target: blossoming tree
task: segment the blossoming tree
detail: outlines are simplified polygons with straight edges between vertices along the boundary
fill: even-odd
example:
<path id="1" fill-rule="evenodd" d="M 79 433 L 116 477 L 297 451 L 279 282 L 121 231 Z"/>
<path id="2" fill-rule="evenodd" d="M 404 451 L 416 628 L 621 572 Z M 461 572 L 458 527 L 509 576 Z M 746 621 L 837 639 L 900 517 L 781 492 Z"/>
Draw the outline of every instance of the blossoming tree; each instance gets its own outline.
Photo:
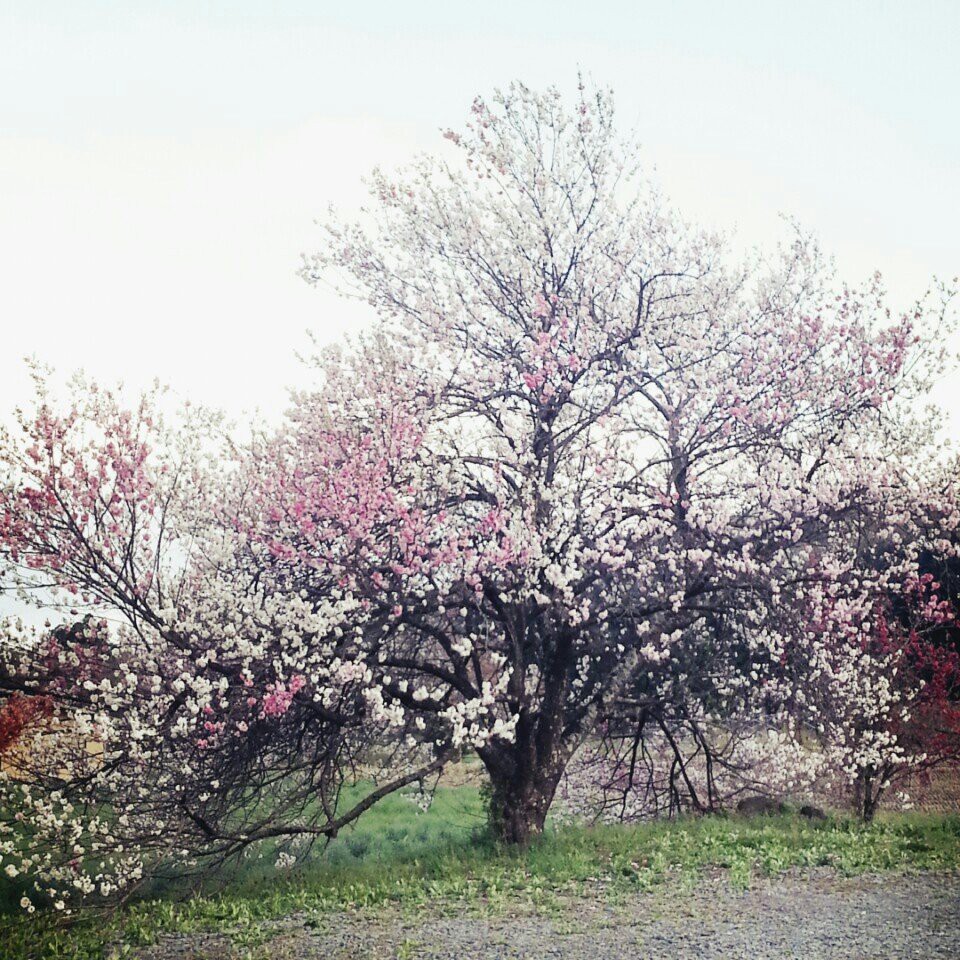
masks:
<path id="1" fill-rule="evenodd" d="M 960 760 L 960 660 L 956 651 L 936 640 L 936 634 L 956 627 L 956 610 L 941 594 L 941 585 L 929 573 L 906 580 L 898 596 L 901 616 L 895 617 L 889 599 L 879 599 L 871 610 L 842 618 L 811 615 L 794 657 L 799 663 L 794 700 L 807 729 L 818 733 L 826 765 L 852 786 L 855 809 L 864 820 L 872 820 L 886 791 L 938 765 Z M 822 636 L 825 625 L 832 632 L 829 639 Z M 811 643 L 810 632 L 821 636 Z"/>
<path id="2" fill-rule="evenodd" d="M 773 663 L 781 617 L 811 588 L 846 592 L 861 605 L 956 516 L 924 487 L 926 429 L 904 407 L 923 391 L 937 355 L 921 365 L 919 329 L 935 330 L 944 310 L 939 301 L 892 321 L 876 278 L 859 291 L 835 284 L 815 245 L 801 234 L 771 258 L 737 265 L 720 239 L 680 221 L 651 190 L 630 191 L 634 172 L 614 141 L 609 97 L 584 94 L 570 115 L 555 94 L 537 95 L 517 85 L 491 105 L 478 100 L 465 134 L 446 134 L 465 158 L 459 167 L 423 160 L 403 179 L 374 175 L 371 225 L 331 225 L 327 245 L 303 268 L 307 278 L 331 282 L 367 300 L 381 317 L 381 346 L 392 352 L 388 367 L 369 351 L 359 361 L 376 392 L 399 381 L 391 365 L 402 366 L 403 393 L 419 404 L 414 433 L 403 423 L 402 455 L 427 489 L 413 494 L 418 513 L 410 553 L 381 567 L 347 562 L 346 576 L 363 578 L 370 601 L 389 605 L 386 633 L 406 636 L 398 661 L 448 691 L 460 684 L 469 697 L 491 655 L 511 673 L 505 698 L 516 736 L 481 746 L 506 837 L 521 841 L 540 827 L 569 754 L 599 718 L 626 701 L 652 706 L 672 701 L 668 688 L 683 688 L 686 712 L 756 709 L 760 670 Z M 296 441 L 307 464 L 316 445 L 308 429 Z M 689 667 L 697 672 L 695 704 L 690 703 Z"/>
<path id="3" fill-rule="evenodd" d="M 25 590 L 56 591 L 96 615 L 58 632 L 12 637 L 4 648 L 2 690 L 44 699 L 104 744 L 102 757 L 77 756 L 25 783 L 5 782 L 15 819 L 0 836 L 0 853 L 15 857 L 18 822 L 51 842 L 13 866 L 39 875 L 51 890 L 109 888 L 116 873 L 134 878 L 151 849 L 225 857 L 260 839 L 331 836 L 385 793 L 426 778 L 471 748 L 491 777 L 493 819 L 504 841 L 523 843 L 541 829 L 570 756 L 598 726 L 653 719 L 665 735 L 709 718 L 767 718 L 787 710 L 796 687 L 785 680 L 785 644 L 797 641 L 796 611 L 813 601 L 825 612 L 820 631 L 803 633 L 811 655 L 915 563 L 920 546 L 941 551 L 957 521 L 948 487 L 933 491 L 928 425 L 910 412 L 941 360 L 917 332 L 946 317 L 944 301 L 923 301 L 905 317 L 890 318 L 877 278 L 858 290 L 837 284 L 813 241 L 798 232 L 775 254 L 739 261 L 722 240 L 681 220 L 635 172 L 613 130 L 611 97 L 584 91 L 570 113 L 554 91 L 538 96 L 518 84 L 489 102 L 478 100 L 463 134 L 448 133 L 450 160 L 422 160 L 397 180 L 376 172 L 363 224 L 331 223 L 322 252 L 304 262 L 303 275 L 367 300 L 378 320 L 358 339 L 321 352 L 316 389 L 295 396 L 286 424 L 245 444 L 218 445 L 219 423 L 199 413 L 165 427 L 151 398 L 127 412 L 112 394 L 85 386 L 64 413 L 45 397 L 1 448 L 7 474 L 0 499 L 0 543 L 9 576 Z M 372 792 L 347 810 L 339 787 L 377 767 Z"/>

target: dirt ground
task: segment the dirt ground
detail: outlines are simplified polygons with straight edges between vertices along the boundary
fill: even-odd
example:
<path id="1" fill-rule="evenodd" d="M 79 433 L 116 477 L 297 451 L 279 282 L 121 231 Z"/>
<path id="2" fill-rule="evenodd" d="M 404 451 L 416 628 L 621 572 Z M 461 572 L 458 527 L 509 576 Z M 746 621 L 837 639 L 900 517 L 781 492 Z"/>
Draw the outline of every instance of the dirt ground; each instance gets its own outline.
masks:
<path id="1" fill-rule="evenodd" d="M 550 916 L 501 915 L 491 918 L 458 915 L 439 909 L 415 916 L 387 912 L 288 917 L 265 932 L 266 941 L 252 946 L 244 937 L 207 934 L 169 937 L 135 954 L 140 960 L 224 960 L 248 956 L 278 960 L 414 960 L 476 960 L 547 960 L 605 960 L 609 958 L 676 960 L 954 960 L 960 959 L 960 874 L 885 875 L 844 879 L 825 872 L 753 882 L 749 890 L 735 890 L 721 877 L 703 880 L 693 891 L 668 887 L 611 905 L 600 899 L 574 898 Z"/>

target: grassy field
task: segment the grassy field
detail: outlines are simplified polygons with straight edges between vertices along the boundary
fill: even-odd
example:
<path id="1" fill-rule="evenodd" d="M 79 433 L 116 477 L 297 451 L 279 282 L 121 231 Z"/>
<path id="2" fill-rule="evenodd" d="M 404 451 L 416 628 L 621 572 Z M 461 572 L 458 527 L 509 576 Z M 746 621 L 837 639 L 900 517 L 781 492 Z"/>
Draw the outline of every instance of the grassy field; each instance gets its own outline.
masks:
<path id="1" fill-rule="evenodd" d="M 269 921 L 294 913 L 319 917 L 332 911 L 383 907 L 414 911 L 429 903 L 434 909 L 490 913 L 506 909 L 562 911 L 565 896 L 584 893 L 610 900 L 666 882 L 694 884 L 705 869 L 725 869 L 733 883 L 747 887 L 755 875 L 772 875 L 794 867 L 829 866 L 844 874 L 887 870 L 956 869 L 960 862 L 960 815 L 887 815 L 868 827 L 842 818 L 814 824 L 789 815 L 751 820 L 718 817 L 629 827 L 566 827 L 550 830 L 525 852 L 502 849 L 488 838 L 478 787 L 468 784 L 440 789 L 430 810 L 422 814 L 410 799 L 395 795 L 369 811 L 353 829 L 344 832 L 323 851 L 315 850 L 303 865 L 283 873 L 274 869 L 275 851 L 236 863 L 199 888 L 181 882 L 157 885 L 123 908 L 108 912 L 91 910 L 68 920 L 48 912 L 27 916 L 12 912 L 0 917 L 0 958 L 120 958 L 166 931 L 227 930 L 239 948 L 252 947 L 268 935 Z"/>

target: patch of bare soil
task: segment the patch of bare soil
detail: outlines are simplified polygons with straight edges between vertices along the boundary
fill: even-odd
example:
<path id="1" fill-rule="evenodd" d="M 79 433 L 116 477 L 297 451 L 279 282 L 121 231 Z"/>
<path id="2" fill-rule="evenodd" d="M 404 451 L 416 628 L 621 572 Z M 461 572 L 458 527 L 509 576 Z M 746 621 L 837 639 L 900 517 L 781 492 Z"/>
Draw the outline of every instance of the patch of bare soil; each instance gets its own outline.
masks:
<path id="1" fill-rule="evenodd" d="M 853 960 L 957 960 L 960 956 L 960 875 L 871 876 L 846 879 L 820 872 L 755 882 L 748 891 L 733 890 L 723 877 L 707 878 L 693 891 L 667 888 L 611 904 L 588 898 L 572 899 L 561 916 L 500 915 L 483 919 L 437 911 L 414 917 L 390 912 L 328 915 L 318 919 L 292 916 L 267 931 L 268 940 L 254 947 L 222 935 L 170 936 L 136 954 L 141 960 L 230 960 L 249 956 L 282 960 L 381 960 L 386 958 L 436 960 L 605 960 L 610 957 L 637 960 Z"/>

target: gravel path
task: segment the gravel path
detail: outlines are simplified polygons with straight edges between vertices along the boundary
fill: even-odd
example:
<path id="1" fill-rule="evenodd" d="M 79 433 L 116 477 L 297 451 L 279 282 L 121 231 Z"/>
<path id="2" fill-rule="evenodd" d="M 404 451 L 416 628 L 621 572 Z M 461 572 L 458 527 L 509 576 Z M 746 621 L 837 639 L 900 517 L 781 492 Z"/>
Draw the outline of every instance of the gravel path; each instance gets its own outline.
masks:
<path id="1" fill-rule="evenodd" d="M 247 956 L 286 960 L 385 960 L 389 958 L 435 960 L 519 960 L 630 958 L 634 960 L 783 960 L 960 960 L 960 875 L 927 874 L 909 877 L 876 876 L 847 879 L 821 875 L 756 881 L 748 891 L 735 891 L 722 879 L 704 880 L 692 893 L 668 888 L 649 894 L 639 894 L 611 906 L 601 900 L 571 899 L 561 916 L 499 916 L 489 919 L 426 913 L 418 917 L 394 913 L 329 915 L 312 922 L 296 916 L 277 924 L 268 943 L 252 949 L 217 935 L 171 936 L 135 955 L 142 960 L 218 960 Z"/>

